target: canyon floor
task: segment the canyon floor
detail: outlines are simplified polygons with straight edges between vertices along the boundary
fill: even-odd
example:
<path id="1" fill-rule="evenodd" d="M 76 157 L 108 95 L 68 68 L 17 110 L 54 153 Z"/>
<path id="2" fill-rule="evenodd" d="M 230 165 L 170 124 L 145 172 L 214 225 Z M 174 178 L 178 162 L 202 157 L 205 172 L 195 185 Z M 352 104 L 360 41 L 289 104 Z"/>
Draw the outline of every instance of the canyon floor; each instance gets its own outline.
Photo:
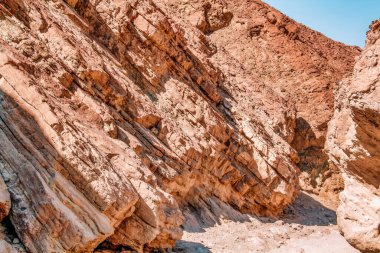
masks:
<path id="1" fill-rule="evenodd" d="M 244 253 L 263 252 L 280 253 L 358 253 L 359 251 L 350 246 L 339 232 L 336 223 L 336 213 L 335 215 L 336 203 L 327 199 L 323 199 L 318 196 L 306 193 L 302 193 L 295 202 L 284 211 L 284 215 L 277 220 L 269 218 L 263 218 L 251 216 L 246 216 L 246 220 L 232 221 L 221 218 L 220 223 L 212 227 L 205 227 L 197 231 L 185 231 L 182 240 L 177 243 L 174 252 L 189 253 L 203 253 L 214 252 L 235 253 L 235 252 Z"/>

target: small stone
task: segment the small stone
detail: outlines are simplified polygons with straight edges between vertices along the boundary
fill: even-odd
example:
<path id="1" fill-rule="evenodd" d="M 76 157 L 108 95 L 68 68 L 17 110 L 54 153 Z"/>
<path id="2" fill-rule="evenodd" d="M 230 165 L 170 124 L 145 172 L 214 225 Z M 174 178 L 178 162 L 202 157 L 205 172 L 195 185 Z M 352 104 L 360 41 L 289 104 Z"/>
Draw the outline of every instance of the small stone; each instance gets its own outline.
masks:
<path id="1" fill-rule="evenodd" d="M 276 225 L 282 226 L 286 223 L 282 220 L 279 220 L 274 223 Z"/>

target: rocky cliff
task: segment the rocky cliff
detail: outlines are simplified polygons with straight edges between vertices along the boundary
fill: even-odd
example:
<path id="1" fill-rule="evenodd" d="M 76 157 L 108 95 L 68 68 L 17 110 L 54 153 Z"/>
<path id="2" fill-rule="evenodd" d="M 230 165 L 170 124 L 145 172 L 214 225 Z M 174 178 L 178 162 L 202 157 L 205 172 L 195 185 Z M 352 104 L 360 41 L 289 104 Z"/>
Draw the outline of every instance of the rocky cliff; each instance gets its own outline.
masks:
<path id="1" fill-rule="evenodd" d="M 332 113 L 332 88 L 351 68 L 358 49 L 337 43 L 291 20 L 260 1 L 247 1 L 237 4 L 232 1 L 163 1 L 33 0 L 1 0 L 0 6 L 0 170 L 4 183 L 0 181 L 2 217 L 9 215 L 12 226 L 28 252 L 90 252 L 96 249 L 131 249 L 142 252 L 155 248 L 168 249 L 181 237 L 182 229 L 216 223 L 222 217 L 232 217 L 244 213 L 275 216 L 296 197 L 299 189 L 298 176 L 300 168 L 316 176 L 307 176 L 315 181 L 323 171 L 331 172 L 322 149 L 326 132 L 326 124 Z"/>
<path id="2" fill-rule="evenodd" d="M 379 64 L 380 44 L 380 19 L 372 24 L 367 36 L 366 46 L 355 66 L 353 75 L 343 80 L 336 92 L 336 100 L 334 116 L 329 125 L 328 139 L 326 146 L 330 153 L 331 158 L 344 173 L 345 188 L 340 197 L 341 201 L 338 211 L 338 224 L 342 232 L 348 241 L 363 252 L 380 252 L 380 127 L 380 68 Z"/>
<path id="3" fill-rule="evenodd" d="M 361 51 L 357 48 L 347 46 L 329 39 L 321 34 L 295 22 L 261 1 L 253 1 L 245 0 L 241 1 L 223 0 L 212 1 L 200 0 L 189 1 L 181 0 L 167 0 L 165 4 L 175 8 L 176 12 L 172 14 L 179 13 L 195 26 L 202 30 L 217 48 L 217 53 L 211 57 L 211 61 L 219 65 L 225 75 L 238 77 L 242 75 L 272 89 L 288 103 L 287 108 L 295 107 L 296 113 L 294 120 L 288 126 L 276 125 L 275 129 L 288 128 L 290 134 L 283 136 L 297 152 L 300 159 L 297 163 L 302 172 L 301 177 L 301 184 L 302 188 L 309 191 L 321 193 L 339 191 L 343 186 L 337 169 L 330 163 L 324 148 L 328 123 L 332 116 L 334 102 L 333 89 L 344 75 L 351 72 L 354 64 L 355 58 Z M 240 78 L 234 83 L 240 83 Z"/>

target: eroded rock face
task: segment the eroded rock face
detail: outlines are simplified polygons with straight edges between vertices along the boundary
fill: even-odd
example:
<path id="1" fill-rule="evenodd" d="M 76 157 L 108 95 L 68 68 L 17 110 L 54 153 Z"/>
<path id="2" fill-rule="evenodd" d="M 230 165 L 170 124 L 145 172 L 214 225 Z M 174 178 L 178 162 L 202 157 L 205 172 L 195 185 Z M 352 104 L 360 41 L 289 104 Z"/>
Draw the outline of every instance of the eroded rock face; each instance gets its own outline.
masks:
<path id="1" fill-rule="evenodd" d="M 209 6 L 220 13 L 232 13 L 233 17 L 229 25 L 222 29 L 215 30 L 211 33 L 200 28 L 217 48 L 216 53 L 209 59 L 215 64 L 220 65 L 223 72 L 226 76 L 233 80 L 232 87 L 226 86 L 229 92 L 238 86 L 241 90 L 246 87 L 236 84 L 243 82 L 248 78 L 255 80 L 261 84 L 271 88 L 290 105 L 294 105 L 296 112 L 295 119 L 273 125 L 275 131 L 282 132 L 284 137 L 298 153 L 300 160 L 296 163 L 302 172 L 301 178 L 302 188 L 317 193 L 321 191 L 336 191 L 342 188 L 339 171 L 330 164 L 324 149 L 327 128 L 327 124 L 332 117 L 334 100 L 333 89 L 337 82 L 341 80 L 344 75 L 351 72 L 353 67 L 355 58 L 361 51 L 356 47 L 349 47 L 331 40 L 320 34 L 290 19 L 261 1 L 247 1 L 219 0 L 215 1 L 201 0 L 188 1 L 184 0 L 162 0 L 167 5 L 175 9 L 178 14 L 186 18 L 193 24 L 198 26 L 202 16 L 208 13 L 201 11 L 204 6 Z M 277 115 L 274 109 L 271 114 Z"/>
<path id="2" fill-rule="evenodd" d="M 194 2 L 196 18 L 188 20 L 178 12 L 176 2 L 157 1 L 115 0 L 102 1 L 94 0 L 2 0 L 0 6 L 0 171 L 12 199 L 10 218 L 19 237 L 29 252 L 90 252 L 96 249 L 131 249 L 141 252 L 156 248 L 170 248 L 181 236 L 181 223 L 188 227 L 216 223 L 220 218 L 246 213 L 274 216 L 293 200 L 299 191 L 298 177 L 300 160 L 292 142 L 303 143 L 297 138 L 300 113 L 299 105 L 294 106 L 290 94 L 295 86 L 288 86 L 303 73 L 322 66 L 322 58 L 332 60 L 328 68 L 317 73 L 330 73 L 332 82 L 349 69 L 355 49 L 338 44 L 291 21 L 259 1 L 245 2 L 246 11 L 239 5 L 224 1 Z M 237 49 L 242 45 L 231 43 L 244 33 L 242 43 L 253 43 L 248 47 L 259 49 L 245 55 Z M 292 49 L 299 54 L 308 54 L 300 59 L 290 58 L 294 53 L 283 53 Z M 282 83 L 292 68 L 296 73 L 288 83 Z M 316 55 L 313 42 L 321 40 L 322 48 Z M 320 87 L 322 81 L 317 78 L 306 87 Z M 315 59 L 306 67 L 295 62 L 310 59 Z M 251 11 L 261 18 L 251 20 L 248 16 Z M 329 91 L 318 93 L 319 98 L 329 93 Z M 330 46 L 337 55 L 330 55 Z M 305 147 L 314 141 L 307 139 Z M 282 85 L 286 91 L 277 90 Z M 309 100 L 316 104 L 321 100 Z"/>
<path id="3" fill-rule="evenodd" d="M 368 33 L 366 46 L 355 66 L 352 76 L 343 80 L 339 88 L 336 92 L 336 101 L 334 117 L 329 125 L 329 133 L 326 147 L 329 151 L 331 158 L 344 173 L 345 189 L 341 195 L 341 203 L 337 213 L 338 217 L 338 223 L 344 235 L 349 242 L 363 252 L 380 252 L 380 246 L 380 127 L 380 81 L 379 77 L 380 71 L 379 59 L 380 47 L 380 21 L 376 21 L 371 25 L 371 29 Z"/>
<path id="4" fill-rule="evenodd" d="M 182 213 L 180 209 L 191 205 L 208 221 L 216 221 L 218 208 L 209 208 L 210 196 L 214 197 L 221 203 L 244 212 L 266 215 L 277 215 L 295 196 L 298 188 L 297 169 L 294 163 L 294 152 L 278 131 L 273 131 L 267 122 L 286 125 L 294 118 L 293 110 L 285 106 L 285 101 L 270 89 L 248 81 L 242 85 L 251 89 L 230 94 L 223 89 L 223 84 L 234 81 L 225 78 L 218 67 L 207 60 L 214 50 L 199 29 L 177 19 L 168 19 L 164 11 L 149 1 L 2 1 L 0 26 L 1 48 L 0 83 L 1 129 L 0 136 L 2 147 L 0 158 L 1 171 L 12 197 L 11 221 L 29 252 L 89 252 L 106 240 L 109 245 L 129 247 L 141 251 L 145 248 L 168 248 L 181 236 Z M 240 103 L 238 98 L 252 96 L 251 90 L 271 103 L 254 99 L 248 104 Z M 269 113 L 275 109 L 279 111 L 274 116 Z M 246 106 L 255 107 L 247 111 Z"/>

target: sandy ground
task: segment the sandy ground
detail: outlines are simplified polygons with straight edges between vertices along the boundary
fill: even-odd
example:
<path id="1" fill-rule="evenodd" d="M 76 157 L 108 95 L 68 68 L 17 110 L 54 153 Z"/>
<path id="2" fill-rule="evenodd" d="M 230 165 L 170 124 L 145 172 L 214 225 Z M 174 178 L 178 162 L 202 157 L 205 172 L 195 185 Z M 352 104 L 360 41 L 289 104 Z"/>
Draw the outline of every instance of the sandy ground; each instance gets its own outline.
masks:
<path id="1" fill-rule="evenodd" d="M 351 247 L 339 233 L 336 223 L 336 217 L 333 204 L 323 201 L 316 196 L 310 195 L 303 192 L 294 204 L 286 209 L 283 216 L 278 220 L 267 218 L 249 217 L 248 221 L 239 222 L 221 219 L 220 224 L 210 227 L 205 227 L 199 232 L 185 232 L 183 238 L 177 244 L 174 252 L 191 253 L 206 253 L 210 252 L 219 253 L 244 253 L 259 252 L 282 253 L 360 253 L 352 247 Z"/>

